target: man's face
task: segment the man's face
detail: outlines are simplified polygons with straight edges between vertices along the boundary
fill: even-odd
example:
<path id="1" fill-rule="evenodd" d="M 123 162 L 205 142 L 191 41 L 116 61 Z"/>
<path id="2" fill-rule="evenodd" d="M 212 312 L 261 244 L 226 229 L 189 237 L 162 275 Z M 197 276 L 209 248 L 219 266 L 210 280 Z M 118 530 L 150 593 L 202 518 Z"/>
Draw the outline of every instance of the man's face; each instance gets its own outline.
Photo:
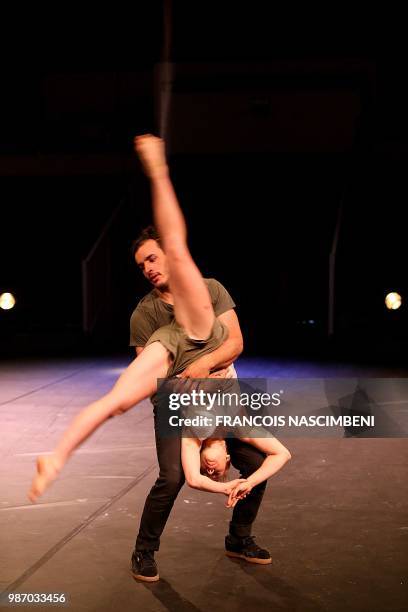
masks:
<path id="1" fill-rule="evenodd" d="M 149 239 L 141 245 L 135 254 L 136 263 L 143 274 L 155 288 L 162 289 L 167 288 L 169 275 L 168 274 L 166 255 L 154 239 Z"/>

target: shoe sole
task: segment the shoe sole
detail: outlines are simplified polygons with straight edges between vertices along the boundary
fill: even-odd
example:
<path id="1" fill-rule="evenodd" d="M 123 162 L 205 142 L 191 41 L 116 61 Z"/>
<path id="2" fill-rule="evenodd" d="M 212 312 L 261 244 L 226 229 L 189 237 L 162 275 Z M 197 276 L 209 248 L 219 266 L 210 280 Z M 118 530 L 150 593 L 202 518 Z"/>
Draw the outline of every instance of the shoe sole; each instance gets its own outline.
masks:
<path id="1" fill-rule="evenodd" d="M 241 553 L 226 551 L 225 554 L 229 557 L 239 558 L 244 560 L 249 563 L 265 565 L 273 563 L 272 562 L 272 558 L 265 559 L 257 558 L 251 558 Z"/>
<path id="2" fill-rule="evenodd" d="M 159 574 L 158 574 L 155 576 L 149 577 L 137 574 L 131 571 L 131 573 L 134 579 L 139 581 L 148 582 L 154 582 L 159 581 Z"/>

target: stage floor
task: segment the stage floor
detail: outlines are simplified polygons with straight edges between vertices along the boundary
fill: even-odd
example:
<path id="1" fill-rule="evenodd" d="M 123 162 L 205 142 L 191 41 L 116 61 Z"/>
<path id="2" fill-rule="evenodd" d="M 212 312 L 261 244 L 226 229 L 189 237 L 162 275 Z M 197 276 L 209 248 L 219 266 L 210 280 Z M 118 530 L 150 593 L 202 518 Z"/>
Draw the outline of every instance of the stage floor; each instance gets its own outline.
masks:
<path id="1" fill-rule="evenodd" d="M 59 478 L 35 506 L 25 497 L 33 475 L 36 455 L 52 449 L 63 431 L 79 409 L 108 390 L 126 364 L 125 358 L 39 361 L 0 364 L 1 454 L 1 500 L 0 585 L 2 592 L 25 593 L 66 593 L 69 608 L 76 611 L 177 611 L 220 610 L 355 611 L 406 611 L 408 598 L 408 514 L 407 481 L 408 439 L 323 438 L 286 440 L 294 459 L 269 482 L 254 530 L 258 543 L 270 550 L 274 561 L 268 566 L 256 566 L 224 556 L 224 537 L 231 517 L 222 497 L 184 487 L 178 497 L 165 530 L 157 559 L 162 580 L 151 585 L 136 582 L 129 573 L 130 559 L 145 498 L 157 475 L 151 403 L 146 400 L 124 415 L 108 421 L 71 459 Z M 273 361 L 242 358 L 237 368 L 241 377 L 407 376 L 402 370 Z M 39 610 L 50 607 L 38 605 L 25 608 Z"/>

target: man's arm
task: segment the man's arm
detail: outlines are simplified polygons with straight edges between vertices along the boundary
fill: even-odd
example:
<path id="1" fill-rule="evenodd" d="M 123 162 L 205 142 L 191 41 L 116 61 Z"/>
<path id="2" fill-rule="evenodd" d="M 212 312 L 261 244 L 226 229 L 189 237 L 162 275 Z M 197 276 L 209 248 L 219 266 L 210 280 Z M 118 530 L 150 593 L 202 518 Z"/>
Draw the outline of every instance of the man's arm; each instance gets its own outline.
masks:
<path id="1" fill-rule="evenodd" d="M 191 364 L 180 374 L 180 378 L 207 378 L 211 371 L 226 368 L 240 355 L 243 349 L 243 340 L 238 318 L 234 309 L 231 309 L 218 316 L 218 319 L 226 325 L 229 332 L 228 337 L 224 343 L 214 351 L 203 356 Z"/>

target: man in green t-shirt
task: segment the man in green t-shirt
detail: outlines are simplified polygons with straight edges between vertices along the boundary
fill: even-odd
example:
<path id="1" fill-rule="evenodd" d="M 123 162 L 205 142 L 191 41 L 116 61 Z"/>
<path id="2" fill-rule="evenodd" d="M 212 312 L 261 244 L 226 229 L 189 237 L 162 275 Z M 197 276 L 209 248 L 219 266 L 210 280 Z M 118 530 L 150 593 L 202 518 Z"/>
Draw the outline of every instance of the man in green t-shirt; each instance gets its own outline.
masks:
<path id="1" fill-rule="evenodd" d="M 160 470 L 159 475 L 145 502 L 133 558 L 137 560 L 137 567 L 133 567 L 133 575 L 138 579 L 146 581 L 158 580 L 157 566 L 154 559 L 154 552 L 159 549 L 161 535 L 177 495 L 184 483 L 184 476 L 181 460 L 181 439 L 174 437 L 165 438 L 159 435 L 156 414 L 157 408 L 153 398 L 157 453 Z M 139 356 L 151 335 L 159 328 L 170 323 L 174 318 L 172 294 L 169 289 L 166 256 L 160 245 L 160 240 L 154 228 L 150 225 L 133 244 L 132 251 L 137 265 L 153 288 L 139 303 L 132 314 L 130 324 L 130 345 L 134 346 Z M 239 322 L 234 309 L 235 304 L 226 289 L 216 279 L 206 279 L 207 284 L 215 314 L 228 328 L 228 337 L 221 346 L 190 364 L 180 375 L 186 378 L 207 378 L 210 374 L 222 377 L 230 375 L 233 362 L 243 350 L 243 342 Z M 257 546 L 251 534 L 252 524 L 256 517 L 266 486 L 265 480 L 253 489 L 249 495 L 235 506 L 229 530 L 225 540 L 226 550 L 253 563 L 267 564 L 271 561 L 269 552 Z M 232 437 L 227 442 L 232 465 L 246 478 L 260 467 L 265 456 L 255 448 Z"/>
<path id="2" fill-rule="evenodd" d="M 158 328 L 169 324 L 174 318 L 172 297 L 167 285 L 168 274 L 166 268 L 166 257 L 160 246 L 158 237 L 154 228 L 150 226 L 144 230 L 132 248 L 133 255 L 139 268 L 153 286 L 152 291 L 142 298 L 133 312 L 130 321 L 130 346 L 135 346 L 138 355 L 151 336 Z M 229 333 L 228 338 L 220 348 L 198 360 L 183 372 L 182 376 L 192 378 L 205 378 L 215 370 L 220 371 L 220 376 L 225 374 L 221 371 L 228 367 L 239 356 L 243 348 L 243 341 L 238 319 L 234 310 L 235 304 L 228 292 L 216 279 L 205 279 L 210 295 L 215 314 L 228 327 Z"/>

